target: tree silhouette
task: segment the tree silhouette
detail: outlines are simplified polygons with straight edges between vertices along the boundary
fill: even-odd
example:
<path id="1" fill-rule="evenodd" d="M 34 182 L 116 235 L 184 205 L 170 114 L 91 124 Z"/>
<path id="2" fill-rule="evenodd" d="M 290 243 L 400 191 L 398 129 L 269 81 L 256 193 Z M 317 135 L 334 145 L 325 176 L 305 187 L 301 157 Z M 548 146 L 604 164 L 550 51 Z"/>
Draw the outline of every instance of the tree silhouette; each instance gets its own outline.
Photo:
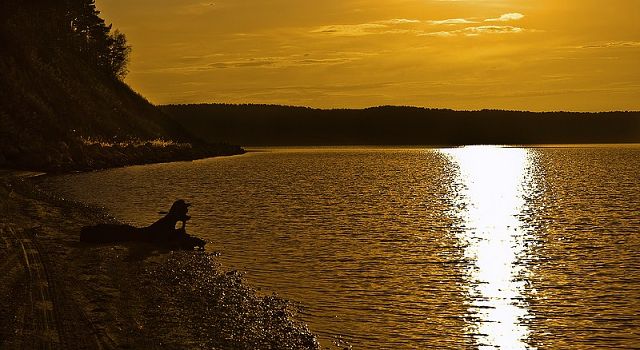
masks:
<path id="1" fill-rule="evenodd" d="M 127 43 L 125 34 L 116 29 L 109 37 L 109 42 L 108 55 L 106 65 L 110 73 L 111 73 L 116 77 L 122 80 L 127 75 L 128 71 L 127 67 L 129 60 L 129 56 L 132 48 Z"/>
<path id="2" fill-rule="evenodd" d="M 131 49 L 126 40 L 125 35 L 117 30 L 112 31 L 112 24 L 107 25 L 100 16 L 100 12 L 96 7 L 95 0 L 67 0 L 64 4 L 62 23 L 68 24 L 66 35 L 71 47 L 82 57 L 91 64 L 97 67 L 102 71 L 119 79 L 123 79 L 128 71 L 126 67 Z"/>

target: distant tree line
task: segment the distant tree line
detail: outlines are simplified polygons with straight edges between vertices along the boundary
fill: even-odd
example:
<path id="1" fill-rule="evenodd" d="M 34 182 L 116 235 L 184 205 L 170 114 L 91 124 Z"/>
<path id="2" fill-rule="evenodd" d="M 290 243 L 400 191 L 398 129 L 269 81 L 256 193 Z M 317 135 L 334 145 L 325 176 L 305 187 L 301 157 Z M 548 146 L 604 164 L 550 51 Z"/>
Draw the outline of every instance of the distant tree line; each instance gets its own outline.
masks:
<path id="1" fill-rule="evenodd" d="M 191 132 L 207 140 L 218 140 L 246 146 L 343 145 L 435 145 L 504 144 L 557 144 L 580 143 L 640 143 L 640 112 L 575 113 L 571 112 L 550 112 L 540 113 L 498 110 L 463 111 L 409 107 L 386 106 L 363 109 L 338 109 L 326 110 L 301 107 L 266 105 L 199 104 L 195 105 L 170 105 L 160 107 Z"/>
<path id="2" fill-rule="evenodd" d="M 111 24 L 107 25 L 101 17 L 94 0 L 1 0 L 0 11 L 1 29 L 6 39 L 8 32 L 13 37 L 23 41 L 22 46 L 29 45 L 40 48 L 45 47 L 52 51 L 61 50 L 74 52 L 79 57 L 104 73 L 122 80 L 128 72 L 127 66 L 131 49 L 127 42 L 125 35 L 119 31 L 113 29 Z M 30 26 L 25 25 L 26 21 L 30 21 Z M 15 43 L 6 45 L 16 47 Z"/>

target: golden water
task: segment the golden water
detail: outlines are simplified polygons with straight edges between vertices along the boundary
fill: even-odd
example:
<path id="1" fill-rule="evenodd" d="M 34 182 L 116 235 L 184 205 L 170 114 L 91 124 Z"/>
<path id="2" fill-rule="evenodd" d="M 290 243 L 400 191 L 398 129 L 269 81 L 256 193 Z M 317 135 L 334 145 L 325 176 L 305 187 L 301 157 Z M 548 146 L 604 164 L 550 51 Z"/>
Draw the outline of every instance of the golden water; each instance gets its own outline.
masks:
<path id="1" fill-rule="evenodd" d="M 189 232 L 208 238 L 226 268 L 244 271 L 249 282 L 265 293 L 275 292 L 301 304 L 303 317 L 326 344 L 339 337 L 359 349 L 477 348 L 482 349 L 561 349 L 636 348 L 640 346 L 640 259 L 636 256 L 640 249 L 640 147 L 611 146 L 564 148 L 507 148 L 483 146 L 447 149 L 371 148 L 272 149 L 236 157 L 126 168 L 50 179 L 45 184 L 73 198 L 104 206 L 121 219 L 142 226 L 154 221 L 176 198 L 184 198 L 193 203 Z"/>

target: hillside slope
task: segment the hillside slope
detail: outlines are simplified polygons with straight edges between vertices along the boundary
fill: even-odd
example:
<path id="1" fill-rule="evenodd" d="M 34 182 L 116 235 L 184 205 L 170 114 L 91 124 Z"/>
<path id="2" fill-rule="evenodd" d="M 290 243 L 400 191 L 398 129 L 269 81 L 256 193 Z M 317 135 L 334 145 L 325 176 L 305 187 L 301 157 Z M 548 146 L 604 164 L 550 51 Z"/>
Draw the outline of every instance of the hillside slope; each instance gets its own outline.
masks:
<path id="1" fill-rule="evenodd" d="M 80 33 L 79 28 L 63 26 L 73 5 L 92 6 L 93 1 L 68 0 L 52 3 L 41 0 L 3 0 L 0 7 L 0 167 L 7 167 L 48 170 L 87 169 L 129 164 L 197 158 L 202 156 L 240 152 L 239 148 L 220 145 L 208 145 L 200 141 L 121 81 L 90 59 L 86 43 L 97 40 L 89 33 Z M 110 26 L 102 25 L 102 30 L 110 30 Z M 79 21 L 80 15 L 76 13 L 74 20 Z M 97 17 L 93 19 L 99 24 L 101 20 Z M 99 14 L 94 8 L 89 10 Z"/>

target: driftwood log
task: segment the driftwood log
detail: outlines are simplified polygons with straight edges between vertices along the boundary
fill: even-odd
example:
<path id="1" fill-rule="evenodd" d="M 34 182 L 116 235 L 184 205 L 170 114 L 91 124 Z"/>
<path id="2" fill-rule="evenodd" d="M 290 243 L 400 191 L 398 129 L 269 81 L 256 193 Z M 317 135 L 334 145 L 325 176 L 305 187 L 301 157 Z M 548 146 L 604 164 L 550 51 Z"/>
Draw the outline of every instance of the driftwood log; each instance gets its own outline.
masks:
<path id="1" fill-rule="evenodd" d="M 190 204 L 181 199 L 173 203 L 168 213 L 150 226 L 139 228 L 130 225 L 108 224 L 100 224 L 93 226 L 87 226 L 82 228 L 79 241 L 92 243 L 145 242 L 150 243 L 173 249 L 184 249 L 191 250 L 196 248 L 203 249 L 206 243 L 204 240 L 190 235 L 186 233 L 186 223 L 191 217 L 187 215 Z M 175 228 L 179 221 L 182 223 L 181 228 Z"/>

